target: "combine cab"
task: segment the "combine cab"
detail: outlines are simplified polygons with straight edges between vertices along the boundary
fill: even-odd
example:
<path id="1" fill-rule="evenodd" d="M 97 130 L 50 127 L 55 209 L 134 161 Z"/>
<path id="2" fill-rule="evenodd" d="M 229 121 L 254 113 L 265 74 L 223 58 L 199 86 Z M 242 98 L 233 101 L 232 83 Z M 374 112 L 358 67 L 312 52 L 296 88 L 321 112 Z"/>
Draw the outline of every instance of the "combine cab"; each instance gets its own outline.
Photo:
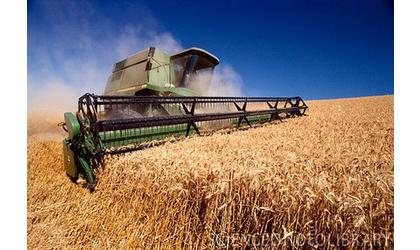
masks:
<path id="1" fill-rule="evenodd" d="M 213 55 L 206 51 L 198 48 L 191 48 L 171 56 L 152 47 L 151 48 L 141 51 L 130 57 L 115 64 L 113 72 L 108 81 L 103 95 L 147 96 L 197 96 L 200 94 L 190 86 L 193 81 L 200 79 L 200 85 L 209 85 L 211 80 L 211 75 L 215 66 L 219 64 L 219 59 Z"/>
<path id="2" fill-rule="evenodd" d="M 117 154 L 139 149 L 161 142 L 168 137 L 178 137 L 211 132 L 217 129 L 239 127 L 243 125 L 252 126 L 259 123 L 304 115 L 308 107 L 300 97 L 209 97 L 200 95 L 200 89 L 209 86 L 214 68 L 219 62 L 218 58 L 202 49 L 192 48 L 171 56 L 152 47 L 115 64 L 113 72 L 108 81 L 103 95 L 86 94 L 79 98 L 77 113 L 65 112 L 64 117 L 63 129 L 68 132 L 68 137 L 63 141 L 64 151 L 64 163 L 67 175 L 74 181 L 78 181 L 79 175 L 83 175 L 89 188 L 92 192 L 96 182 L 93 169 L 101 165 L 106 154 Z"/>

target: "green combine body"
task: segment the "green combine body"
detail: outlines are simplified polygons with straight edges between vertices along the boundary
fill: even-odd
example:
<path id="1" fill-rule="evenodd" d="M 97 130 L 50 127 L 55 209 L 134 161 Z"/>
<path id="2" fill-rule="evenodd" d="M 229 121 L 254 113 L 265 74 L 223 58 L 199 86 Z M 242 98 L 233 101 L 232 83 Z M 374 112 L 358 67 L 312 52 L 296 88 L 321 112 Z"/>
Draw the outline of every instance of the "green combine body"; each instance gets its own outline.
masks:
<path id="1" fill-rule="evenodd" d="M 87 93 L 79 98 L 77 114 L 66 111 L 62 125 L 68 136 L 63 142 L 63 151 L 65 171 L 72 181 L 76 182 L 81 174 L 92 192 L 96 182 L 94 174 L 94 168 L 102 164 L 105 154 L 113 153 L 120 153 L 142 148 L 142 144 L 155 140 L 161 140 L 169 136 L 180 136 L 192 134 L 200 134 L 200 130 L 213 130 L 226 127 L 240 126 L 244 124 L 251 125 L 257 123 L 290 117 L 300 116 L 305 113 L 307 106 L 300 97 L 209 97 L 201 96 L 200 89 L 210 84 L 214 68 L 219 64 L 219 58 L 202 49 L 193 48 L 171 55 L 160 50 L 150 47 L 116 63 L 108 80 L 102 97 Z M 252 103 L 253 108 L 247 108 L 247 103 Z"/>

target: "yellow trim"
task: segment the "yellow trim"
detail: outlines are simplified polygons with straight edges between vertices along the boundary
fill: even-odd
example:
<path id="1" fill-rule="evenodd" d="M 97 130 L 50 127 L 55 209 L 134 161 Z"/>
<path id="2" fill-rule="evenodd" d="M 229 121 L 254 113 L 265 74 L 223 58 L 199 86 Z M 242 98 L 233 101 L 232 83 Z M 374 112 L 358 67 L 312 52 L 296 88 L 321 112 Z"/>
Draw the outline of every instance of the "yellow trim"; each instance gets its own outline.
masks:
<path id="1" fill-rule="evenodd" d="M 131 87 L 117 90 L 116 92 L 124 92 L 132 90 L 134 90 L 138 87 L 135 86 L 133 87 Z"/>

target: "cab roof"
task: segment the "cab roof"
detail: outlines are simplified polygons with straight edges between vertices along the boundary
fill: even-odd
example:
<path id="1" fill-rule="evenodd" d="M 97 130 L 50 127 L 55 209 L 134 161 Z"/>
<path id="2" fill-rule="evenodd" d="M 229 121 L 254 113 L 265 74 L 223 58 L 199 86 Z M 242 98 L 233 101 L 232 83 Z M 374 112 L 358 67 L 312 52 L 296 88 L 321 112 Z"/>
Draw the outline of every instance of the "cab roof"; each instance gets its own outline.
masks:
<path id="1" fill-rule="evenodd" d="M 219 60 L 216 56 L 205 50 L 200 48 L 194 47 L 193 47 L 172 55 L 171 58 L 176 58 L 181 57 L 186 55 L 195 54 L 203 57 L 211 61 L 215 66 L 219 64 L 220 61 Z"/>

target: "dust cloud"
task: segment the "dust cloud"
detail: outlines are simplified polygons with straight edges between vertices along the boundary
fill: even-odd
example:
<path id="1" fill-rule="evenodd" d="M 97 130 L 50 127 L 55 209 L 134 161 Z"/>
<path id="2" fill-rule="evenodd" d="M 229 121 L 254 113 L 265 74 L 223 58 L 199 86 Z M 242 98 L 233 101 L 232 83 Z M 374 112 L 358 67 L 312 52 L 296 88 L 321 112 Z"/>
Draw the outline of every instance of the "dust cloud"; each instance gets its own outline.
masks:
<path id="1" fill-rule="evenodd" d="M 229 65 L 219 65 L 214 71 L 212 75 L 211 72 L 201 72 L 193 77 L 189 86 L 192 90 L 193 89 L 204 96 L 242 96 L 242 79 L 240 75 Z"/>
<path id="2" fill-rule="evenodd" d="M 28 16 L 28 80 L 27 84 L 28 134 L 33 134 L 51 132 L 61 132 L 62 129 L 55 125 L 63 120 L 63 113 L 67 111 L 76 112 L 78 98 L 86 93 L 102 94 L 108 77 L 111 73 L 113 64 L 140 50 L 151 46 L 155 46 L 170 53 L 182 50 L 182 44 L 170 33 L 163 30 L 148 8 L 140 4 L 136 5 L 121 3 L 112 10 L 112 14 L 119 15 L 125 14 L 125 22 L 115 23 L 109 15 L 97 11 L 92 3 L 88 1 L 38 1 L 31 4 L 31 12 Z M 43 27 L 36 25 L 43 22 Z"/>
<path id="3" fill-rule="evenodd" d="M 124 23 L 117 27 L 113 26 L 98 26 L 98 20 L 94 20 L 95 16 L 91 15 L 91 11 L 80 12 L 80 8 L 90 10 L 91 6 L 87 3 L 73 3 L 68 5 L 58 2 L 53 2 L 53 7 L 49 4 L 38 3 L 36 7 L 41 9 L 42 17 L 48 21 L 48 32 L 39 30 L 35 33 L 29 29 L 28 38 L 28 91 L 27 95 L 28 115 L 28 135 L 52 133 L 62 135 L 62 129 L 56 124 L 63 121 L 63 113 L 68 111 L 75 112 L 77 108 L 77 101 L 80 96 L 86 93 L 102 94 L 107 80 L 112 70 L 113 64 L 145 48 L 152 46 L 172 54 L 183 50 L 182 44 L 169 32 L 160 30 L 158 23 L 147 9 L 141 8 L 133 14 L 138 18 L 140 12 L 144 18 L 140 24 Z M 200 94 L 205 95 L 240 95 L 242 80 L 239 74 L 229 65 L 221 65 L 216 68 L 210 84 L 196 84 Z M 101 30 L 99 36 L 95 30 Z M 106 17 L 101 21 L 106 22 Z"/>

